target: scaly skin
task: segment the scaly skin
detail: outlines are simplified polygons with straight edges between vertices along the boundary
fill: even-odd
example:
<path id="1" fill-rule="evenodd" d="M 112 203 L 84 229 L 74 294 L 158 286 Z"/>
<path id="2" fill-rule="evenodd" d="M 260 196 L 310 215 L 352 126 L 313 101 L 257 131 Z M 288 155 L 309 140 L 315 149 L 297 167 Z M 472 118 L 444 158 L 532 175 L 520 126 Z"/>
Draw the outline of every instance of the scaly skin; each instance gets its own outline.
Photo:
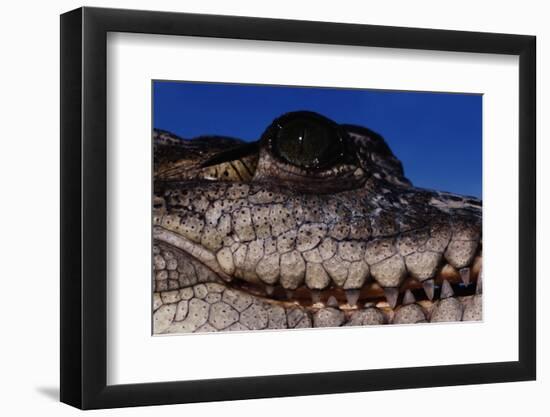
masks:
<path id="1" fill-rule="evenodd" d="M 155 131 L 155 193 L 153 215 L 154 258 L 153 303 L 153 330 L 155 334 L 211 331 L 275 329 L 474 320 L 481 320 L 481 202 L 474 198 L 416 188 L 404 177 L 401 165 L 378 134 L 362 127 L 339 125 L 346 143 L 339 148 L 343 156 L 324 167 L 314 169 L 290 163 L 271 146 L 275 122 L 253 146 L 234 139 L 212 137 L 189 141 L 162 131 Z"/>

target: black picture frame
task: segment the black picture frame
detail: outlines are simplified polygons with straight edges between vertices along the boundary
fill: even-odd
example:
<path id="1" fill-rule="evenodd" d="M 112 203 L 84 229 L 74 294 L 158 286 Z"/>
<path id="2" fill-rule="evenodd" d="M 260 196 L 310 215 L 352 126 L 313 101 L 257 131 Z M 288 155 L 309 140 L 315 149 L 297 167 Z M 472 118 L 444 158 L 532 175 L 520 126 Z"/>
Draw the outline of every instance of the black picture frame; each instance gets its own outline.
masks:
<path id="1" fill-rule="evenodd" d="M 61 15 L 61 355 L 61 401 L 82 409 L 104 408 L 352 392 L 534 380 L 536 376 L 536 157 L 535 133 L 536 83 L 536 38 L 531 36 L 288 20 L 95 8 L 85 7 Z M 107 386 L 107 284 L 106 260 L 107 228 L 107 183 L 106 40 L 108 32 L 122 32 L 313 43 L 326 44 L 519 55 L 519 241 L 519 361 L 507 362 L 265 376 Z"/>

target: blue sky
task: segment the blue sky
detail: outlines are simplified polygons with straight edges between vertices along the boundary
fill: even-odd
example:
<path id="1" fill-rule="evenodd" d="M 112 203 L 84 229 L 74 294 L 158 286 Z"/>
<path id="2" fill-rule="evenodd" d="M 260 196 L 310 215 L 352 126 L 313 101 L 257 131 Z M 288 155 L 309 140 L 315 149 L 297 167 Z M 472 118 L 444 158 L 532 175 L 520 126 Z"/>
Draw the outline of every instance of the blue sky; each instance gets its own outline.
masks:
<path id="1" fill-rule="evenodd" d="M 348 123 L 366 126 L 382 135 L 398 158 L 403 162 L 406 175 L 416 186 L 481 197 L 482 189 L 482 95 L 328 88 L 294 87 L 212 83 L 200 83 L 153 81 L 153 124 L 155 128 L 165 129 L 185 138 L 190 138 L 206 134 L 233 136 L 250 141 L 257 140 L 273 119 L 288 111 L 303 110 L 317 111 L 339 123 Z"/>

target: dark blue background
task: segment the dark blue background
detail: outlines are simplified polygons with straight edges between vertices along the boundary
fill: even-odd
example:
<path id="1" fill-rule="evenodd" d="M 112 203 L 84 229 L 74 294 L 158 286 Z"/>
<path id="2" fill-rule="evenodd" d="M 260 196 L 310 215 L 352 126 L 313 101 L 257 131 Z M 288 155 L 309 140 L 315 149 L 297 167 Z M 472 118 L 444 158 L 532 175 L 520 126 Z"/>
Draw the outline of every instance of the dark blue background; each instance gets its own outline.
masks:
<path id="1" fill-rule="evenodd" d="M 258 139 L 264 130 L 274 118 L 288 111 L 301 110 L 317 111 L 339 123 L 350 123 L 366 126 L 382 135 L 398 158 L 403 162 L 406 176 L 417 186 L 482 197 L 482 95 L 325 88 L 267 86 L 252 85 L 155 81 L 153 85 L 154 102 L 154 127 L 167 130 L 186 138 L 207 134 L 213 134 L 237 137 L 249 141 Z"/>

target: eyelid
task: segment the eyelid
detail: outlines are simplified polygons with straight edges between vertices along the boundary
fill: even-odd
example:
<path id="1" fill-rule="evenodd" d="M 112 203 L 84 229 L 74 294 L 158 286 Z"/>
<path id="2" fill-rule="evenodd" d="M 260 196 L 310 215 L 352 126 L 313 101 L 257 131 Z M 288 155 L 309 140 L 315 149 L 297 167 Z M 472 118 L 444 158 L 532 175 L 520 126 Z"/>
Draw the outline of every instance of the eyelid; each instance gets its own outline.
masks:
<path id="1" fill-rule="evenodd" d="M 260 141 L 246 143 L 232 148 L 219 153 L 208 159 L 201 164 L 202 168 L 220 164 L 226 162 L 237 160 L 256 153 L 257 154 L 260 148 Z"/>

